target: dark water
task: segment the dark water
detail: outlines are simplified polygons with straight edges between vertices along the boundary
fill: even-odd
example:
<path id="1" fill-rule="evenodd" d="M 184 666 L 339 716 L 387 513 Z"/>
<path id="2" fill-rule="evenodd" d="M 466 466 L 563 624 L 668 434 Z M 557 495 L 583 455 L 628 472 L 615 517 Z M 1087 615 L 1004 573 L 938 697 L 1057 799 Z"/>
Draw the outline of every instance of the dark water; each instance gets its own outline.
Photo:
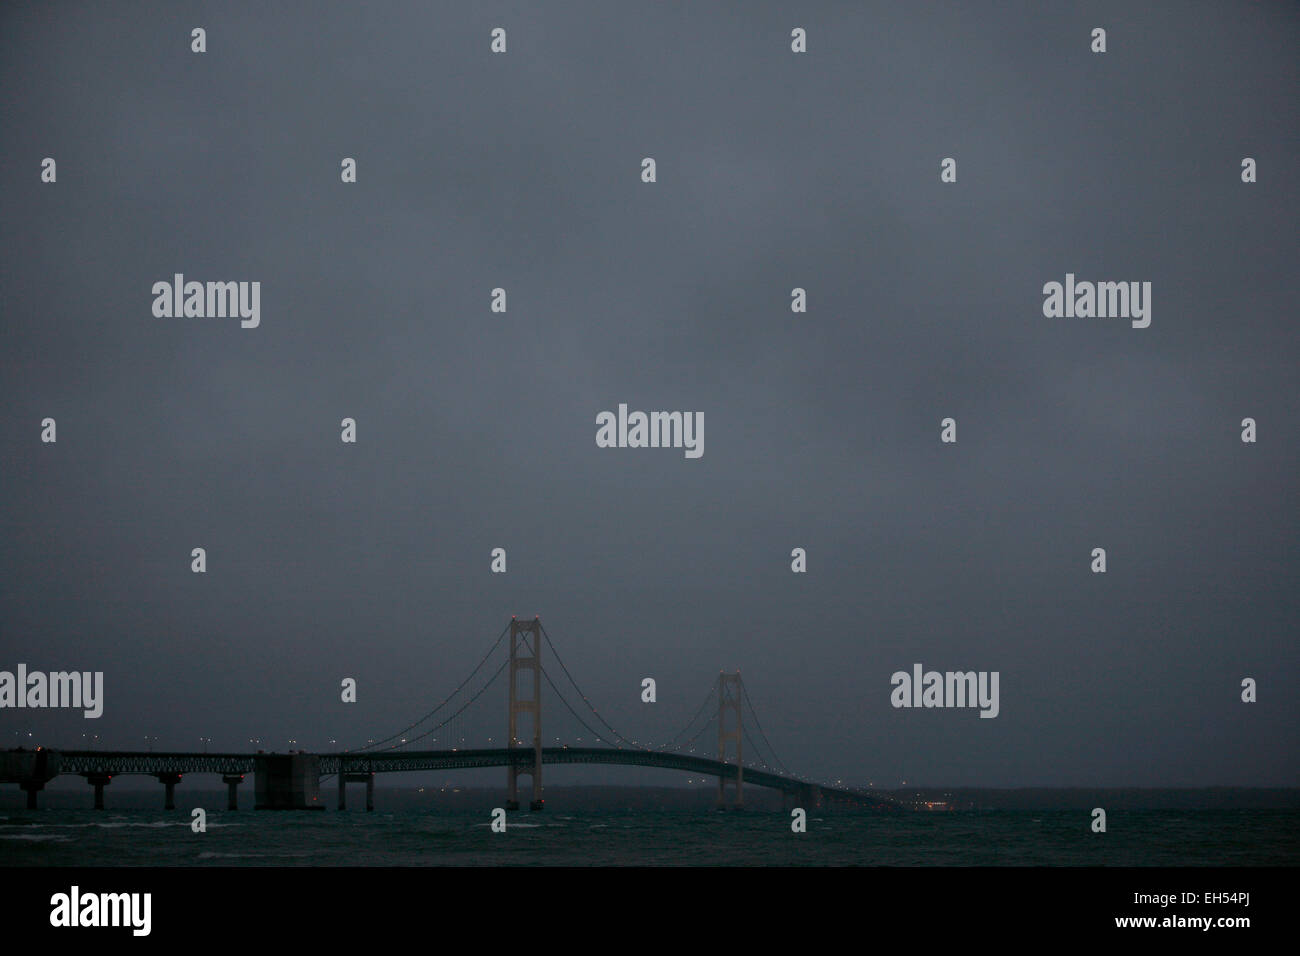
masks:
<path id="1" fill-rule="evenodd" d="M 207 833 L 192 833 L 188 813 L 142 810 L 0 811 L 0 863 L 7 866 L 173 865 L 178 866 L 487 865 L 713 865 L 1069 866 L 1290 865 L 1300 864 L 1300 810 L 1118 810 L 1108 815 L 1106 834 L 1092 834 L 1087 811 L 985 811 L 881 814 L 838 810 L 809 816 L 807 833 L 792 833 L 788 814 L 774 812 L 717 813 L 685 810 L 510 814 L 507 833 L 492 833 L 485 812 L 421 810 L 390 812 L 209 812 Z"/>

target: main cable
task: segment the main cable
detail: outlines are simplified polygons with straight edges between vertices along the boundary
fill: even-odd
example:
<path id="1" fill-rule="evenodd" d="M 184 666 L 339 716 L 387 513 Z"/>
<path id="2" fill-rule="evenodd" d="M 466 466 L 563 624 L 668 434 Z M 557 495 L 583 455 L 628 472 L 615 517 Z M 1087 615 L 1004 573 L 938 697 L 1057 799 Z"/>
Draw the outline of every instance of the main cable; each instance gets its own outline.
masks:
<path id="1" fill-rule="evenodd" d="M 403 739 L 400 744 L 388 747 L 383 749 L 391 751 L 424 738 L 435 732 L 455 719 L 475 702 L 495 681 L 502 673 L 509 662 L 504 660 L 490 679 L 456 711 L 441 722 L 423 733 L 409 740 Z"/>
<path id="2" fill-rule="evenodd" d="M 602 735 L 585 722 L 581 716 L 575 711 L 565 698 L 543 667 L 541 669 L 543 675 L 561 703 L 565 706 L 576 720 L 597 740 L 603 742 Z"/>
<path id="3" fill-rule="evenodd" d="M 343 752 L 349 753 L 364 752 L 378 747 L 390 741 L 398 738 L 434 715 L 451 701 L 473 678 L 496 650 L 509 629 L 508 623 L 485 656 L 471 672 L 452 693 L 430 711 L 403 729 L 381 740 L 369 742 L 366 746 Z"/>
<path id="4" fill-rule="evenodd" d="M 700 715 L 715 698 L 717 690 L 716 682 L 711 685 L 710 690 L 702 703 L 695 713 L 683 728 L 676 733 L 664 747 L 671 749 L 676 741 L 686 733 L 688 732 Z"/>
<path id="5" fill-rule="evenodd" d="M 778 756 L 763 729 L 744 683 L 742 679 L 741 686 L 743 699 L 748 707 L 760 735 L 766 744 L 776 766 L 789 776 L 795 776 Z"/>
<path id="6" fill-rule="evenodd" d="M 550 638 L 544 626 L 538 619 L 538 624 L 548 646 L 570 682 L 588 708 L 603 725 L 607 728 L 611 735 L 634 749 L 645 750 L 650 749 L 631 741 L 630 741 L 610 725 L 599 713 L 591 703 L 589 698 L 582 691 L 568 670 Z M 555 693 L 559 694 L 558 688 Z M 562 700 L 564 695 L 560 695 Z"/>

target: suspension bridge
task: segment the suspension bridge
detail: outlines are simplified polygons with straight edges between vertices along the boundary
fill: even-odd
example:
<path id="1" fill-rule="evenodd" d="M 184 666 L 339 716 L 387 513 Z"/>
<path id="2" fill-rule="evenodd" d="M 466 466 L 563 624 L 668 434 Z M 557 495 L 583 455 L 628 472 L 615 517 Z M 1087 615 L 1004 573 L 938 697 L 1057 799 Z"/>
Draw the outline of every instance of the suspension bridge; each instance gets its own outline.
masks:
<path id="1" fill-rule="evenodd" d="M 347 783 L 365 783 L 367 810 L 373 810 L 376 773 L 504 767 L 507 773 L 507 810 L 520 808 L 521 778 L 528 778 L 528 807 L 537 812 L 544 808 L 543 767 L 548 764 L 594 764 L 658 767 L 716 779 L 718 807 L 743 808 L 745 783 L 780 791 L 787 807 L 817 808 L 831 804 L 898 810 L 902 805 L 881 793 L 799 776 L 782 763 L 766 734 L 739 673 L 720 673 L 690 720 L 667 741 L 656 745 L 630 739 L 609 724 L 578 685 L 537 617 L 525 622 L 513 617 L 468 676 L 436 706 L 397 732 L 355 748 L 331 753 L 219 753 L 41 749 L 0 753 L 0 782 L 17 782 L 26 793 L 28 809 L 34 809 L 44 784 L 59 774 L 82 775 L 94 789 L 94 807 L 104 809 L 104 790 L 115 775 L 152 775 L 165 786 L 164 807 L 174 810 L 175 788 L 186 774 L 219 774 L 228 788 L 228 810 L 238 808 L 237 789 L 249 773 L 254 775 L 258 809 L 321 809 L 320 782 L 335 778 L 338 810 L 346 809 Z M 450 729 L 453 741 L 465 715 L 505 673 L 507 677 L 507 747 L 416 749 L 412 746 Z M 542 681 L 569 715 L 601 746 L 544 746 L 542 732 Z M 580 702 L 576 707 L 543 664 L 543 647 Z M 696 752 L 709 729 L 716 730 L 716 758 Z M 509 654 L 489 676 L 481 676 L 508 637 Z"/>

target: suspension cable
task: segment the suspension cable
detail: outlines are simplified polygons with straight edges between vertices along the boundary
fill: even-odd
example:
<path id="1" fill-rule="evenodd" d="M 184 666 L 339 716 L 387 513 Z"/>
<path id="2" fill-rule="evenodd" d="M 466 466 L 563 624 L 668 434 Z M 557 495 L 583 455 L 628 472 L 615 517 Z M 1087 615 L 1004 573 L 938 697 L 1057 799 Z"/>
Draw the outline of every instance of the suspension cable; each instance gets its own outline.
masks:
<path id="1" fill-rule="evenodd" d="M 679 753 L 682 749 L 688 749 L 714 722 L 714 717 L 711 717 L 690 740 L 677 749 Z"/>
<path id="2" fill-rule="evenodd" d="M 673 748 L 673 744 L 681 737 L 688 732 L 695 722 L 708 706 L 714 699 L 716 695 L 717 684 L 712 684 L 709 692 L 700 706 L 695 713 L 682 729 L 675 734 L 664 747 L 667 748 Z"/>
<path id="3" fill-rule="evenodd" d="M 381 740 L 368 743 L 363 747 L 359 747 L 347 752 L 363 752 L 380 746 L 390 741 L 398 738 L 434 715 L 458 694 L 473 678 L 495 651 L 509 629 L 507 625 L 483 658 L 457 688 L 440 703 L 430 711 L 403 729 Z"/>
<path id="4" fill-rule="evenodd" d="M 642 750 L 649 749 L 629 740 L 612 727 L 599 713 L 591 703 L 589 698 L 582 691 L 568 670 L 550 638 L 544 626 L 538 619 L 539 626 L 548 646 L 576 691 L 582 698 L 587 707 L 603 725 L 607 728 L 611 735 L 631 747 Z M 557 688 L 556 693 L 560 694 Z"/>
<path id="5" fill-rule="evenodd" d="M 742 679 L 741 683 L 742 697 L 747 705 L 760 735 L 766 744 L 776 766 L 786 773 L 791 773 L 782 760 L 781 761 L 766 735 L 759 720 L 756 712 Z"/>
<path id="6" fill-rule="evenodd" d="M 742 727 L 742 735 L 749 749 L 757 763 L 752 765 L 775 772 L 779 770 L 775 762 L 775 758 L 764 751 L 746 728 Z"/>
<path id="7" fill-rule="evenodd" d="M 560 700 L 576 720 L 598 741 L 602 741 L 602 735 L 585 722 L 581 716 L 576 712 L 564 697 L 543 667 L 541 669 L 543 675 L 559 700 Z"/>
<path id="8" fill-rule="evenodd" d="M 456 711 L 441 722 L 423 733 L 408 740 L 404 740 L 399 744 L 384 748 L 386 750 L 394 750 L 424 738 L 435 732 L 456 718 L 473 704 L 495 682 L 509 662 L 504 660 L 489 680 Z"/>

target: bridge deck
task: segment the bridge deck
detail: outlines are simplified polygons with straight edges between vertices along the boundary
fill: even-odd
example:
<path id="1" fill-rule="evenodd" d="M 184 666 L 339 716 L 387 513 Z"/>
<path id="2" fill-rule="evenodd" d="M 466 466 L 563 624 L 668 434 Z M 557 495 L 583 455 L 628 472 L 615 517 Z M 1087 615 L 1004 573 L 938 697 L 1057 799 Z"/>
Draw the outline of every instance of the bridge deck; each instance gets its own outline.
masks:
<path id="1" fill-rule="evenodd" d="M 57 753 L 58 772 L 76 774 L 253 774 L 258 754 L 106 751 L 68 751 L 51 751 L 52 758 Z M 532 748 L 496 748 L 320 754 L 321 774 L 400 772 L 509 766 L 513 763 L 532 764 Z M 543 764 L 609 764 L 657 767 L 734 780 L 736 776 L 736 765 L 694 755 L 619 748 L 550 747 L 542 749 Z M 797 794 L 814 786 L 826 797 L 882 808 L 899 808 L 897 801 L 883 795 L 846 788 L 828 786 L 746 766 L 744 770 L 745 783 Z"/>

